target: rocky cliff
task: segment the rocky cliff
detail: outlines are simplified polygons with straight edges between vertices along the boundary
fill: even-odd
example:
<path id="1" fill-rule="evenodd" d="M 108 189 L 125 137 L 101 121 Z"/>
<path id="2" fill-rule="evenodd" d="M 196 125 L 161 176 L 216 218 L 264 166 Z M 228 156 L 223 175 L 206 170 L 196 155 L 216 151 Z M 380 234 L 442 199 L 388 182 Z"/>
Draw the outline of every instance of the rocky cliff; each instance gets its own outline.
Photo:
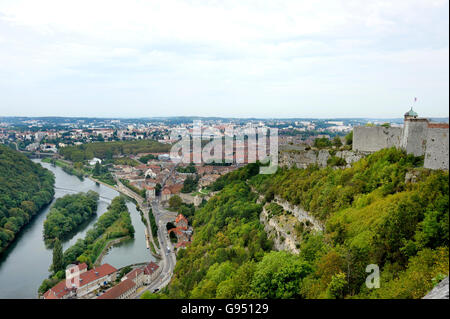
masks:
<path id="1" fill-rule="evenodd" d="M 311 150 L 313 149 L 306 150 L 286 149 L 280 151 L 279 158 L 280 166 L 294 167 L 301 168 L 305 168 L 311 165 L 318 165 L 321 167 L 327 166 L 329 159 L 334 156 L 334 157 L 343 159 L 345 161 L 341 167 L 350 167 L 351 164 L 359 160 L 368 154 L 367 153 L 347 150 L 340 151 L 331 150 Z"/>
<path id="2" fill-rule="evenodd" d="M 449 277 L 447 277 L 443 280 L 426 295 L 423 299 L 449 299 Z"/>
<path id="3" fill-rule="evenodd" d="M 274 249 L 279 250 L 285 250 L 298 255 L 301 241 L 304 236 L 309 233 L 323 230 L 323 225 L 301 207 L 292 205 L 279 197 L 275 197 L 271 203 L 266 203 L 260 215 L 260 219 L 268 236 L 274 243 Z"/>

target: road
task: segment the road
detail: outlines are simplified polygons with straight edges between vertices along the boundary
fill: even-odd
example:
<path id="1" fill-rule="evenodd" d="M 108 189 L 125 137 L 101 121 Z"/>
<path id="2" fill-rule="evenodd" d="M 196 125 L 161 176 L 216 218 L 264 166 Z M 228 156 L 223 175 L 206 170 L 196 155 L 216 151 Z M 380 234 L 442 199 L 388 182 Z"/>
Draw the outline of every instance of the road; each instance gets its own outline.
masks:
<path id="1" fill-rule="evenodd" d="M 166 229 L 166 225 L 169 221 L 174 222 L 176 215 L 176 213 L 165 210 L 161 207 L 158 199 L 151 202 L 153 212 L 158 228 L 158 238 L 160 249 L 161 260 L 159 264 L 162 270 L 158 278 L 157 278 L 136 296 L 134 298 L 139 298 L 146 291 L 154 292 L 156 289 L 160 290 L 168 284 L 171 280 L 176 263 L 176 255 L 168 234 Z"/>
<path id="2" fill-rule="evenodd" d="M 158 266 L 163 268 L 158 277 L 156 279 L 133 297 L 137 299 L 146 291 L 154 292 L 156 289 L 160 290 L 168 284 L 171 280 L 176 263 L 176 255 L 172 244 L 170 241 L 169 235 L 166 228 L 167 222 L 173 222 L 177 216 L 177 212 L 171 212 L 162 208 L 160 204 L 159 198 L 157 198 L 151 202 L 152 211 L 158 228 L 157 239 L 159 243 L 159 248 L 155 245 L 154 245 L 161 258 Z M 155 239 L 151 231 L 150 222 L 148 214 L 150 213 L 150 207 L 144 199 L 121 183 L 118 179 L 116 179 L 118 192 L 119 191 L 136 200 L 144 214 L 144 216 L 147 221 L 147 230 L 150 236 L 150 240 L 154 242 Z"/>

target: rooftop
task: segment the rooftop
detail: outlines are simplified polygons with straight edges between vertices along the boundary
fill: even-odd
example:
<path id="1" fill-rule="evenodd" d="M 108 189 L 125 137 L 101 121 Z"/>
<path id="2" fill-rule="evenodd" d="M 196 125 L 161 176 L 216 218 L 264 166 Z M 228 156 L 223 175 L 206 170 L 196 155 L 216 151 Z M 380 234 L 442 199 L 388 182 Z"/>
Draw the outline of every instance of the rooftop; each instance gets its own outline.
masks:
<path id="1" fill-rule="evenodd" d="M 156 263 L 152 262 L 150 262 L 150 263 L 146 265 L 143 269 L 144 270 L 144 274 L 149 275 L 156 271 L 159 267 Z"/>
<path id="2" fill-rule="evenodd" d="M 80 287 L 85 285 L 100 278 L 102 278 L 113 273 L 117 271 L 118 270 L 109 264 L 104 264 L 100 266 L 92 269 L 86 272 L 81 274 L 79 279 L 80 281 L 79 285 Z"/>
<path id="3" fill-rule="evenodd" d="M 131 279 L 127 279 L 123 281 L 122 281 L 118 284 L 107 291 L 102 295 L 97 298 L 98 299 L 116 299 L 118 298 L 126 292 L 133 288 L 136 284 Z"/>
<path id="4" fill-rule="evenodd" d="M 407 113 L 406 111 L 405 116 L 413 117 L 417 117 L 418 115 L 418 113 L 414 111 L 412 107 L 411 108 Z"/>
<path id="5" fill-rule="evenodd" d="M 62 280 L 56 285 L 50 289 L 46 292 L 43 295 L 45 299 L 60 299 L 70 292 L 70 290 L 66 285 L 66 280 Z"/>

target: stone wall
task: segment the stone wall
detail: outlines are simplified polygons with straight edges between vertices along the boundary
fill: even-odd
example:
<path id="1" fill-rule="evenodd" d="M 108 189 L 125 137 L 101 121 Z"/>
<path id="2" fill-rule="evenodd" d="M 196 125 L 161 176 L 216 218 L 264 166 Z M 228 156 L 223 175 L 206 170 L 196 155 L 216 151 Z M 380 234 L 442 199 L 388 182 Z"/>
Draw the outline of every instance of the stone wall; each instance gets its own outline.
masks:
<path id="1" fill-rule="evenodd" d="M 424 155 L 426 147 L 428 126 L 428 119 L 416 118 L 418 119 L 409 119 L 405 120 L 403 132 L 402 141 L 400 147 L 406 150 L 407 154 L 412 154 L 415 156 L 420 156 Z"/>
<path id="2" fill-rule="evenodd" d="M 449 132 L 448 123 L 436 123 L 430 122 L 425 118 L 406 118 L 404 124 L 404 128 L 391 127 L 387 128 L 379 126 L 373 127 L 368 127 L 358 126 L 353 129 L 353 151 L 374 152 L 384 148 L 395 147 L 401 148 L 405 150 L 407 154 L 412 154 L 415 156 L 420 156 L 425 155 L 424 168 L 449 170 Z"/>
<path id="3" fill-rule="evenodd" d="M 425 168 L 436 169 L 449 169 L 449 128 L 428 128 L 424 165 Z"/>
<path id="4" fill-rule="evenodd" d="M 371 127 L 365 126 L 357 126 L 353 128 L 353 151 L 374 152 L 384 148 L 399 147 L 401 143 L 402 133 L 402 128 L 396 127 L 389 127 L 375 126 Z"/>
<path id="5" fill-rule="evenodd" d="M 327 161 L 331 156 L 328 150 L 304 150 L 300 151 L 296 150 L 291 150 L 287 151 L 280 151 L 280 155 L 279 160 L 280 166 L 294 167 L 301 168 L 306 168 L 310 165 L 318 165 L 321 167 L 327 166 Z M 363 157 L 369 153 L 358 152 L 352 151 L 337 151 L 335 155 L 337 157 L 343 158 L 347 163 L 346 167 L 350 167 L 351 164 L 359 160 Z"/>

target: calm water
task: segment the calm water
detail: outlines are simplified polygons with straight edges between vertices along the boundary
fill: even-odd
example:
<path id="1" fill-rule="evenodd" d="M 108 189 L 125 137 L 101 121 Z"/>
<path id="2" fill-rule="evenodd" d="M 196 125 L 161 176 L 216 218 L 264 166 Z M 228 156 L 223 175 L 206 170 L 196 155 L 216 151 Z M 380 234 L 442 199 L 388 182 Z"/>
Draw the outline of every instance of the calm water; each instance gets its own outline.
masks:
<path id="1" fill-rule="evenodd" d="M 23 229 L 8 249 L 0 258 L 0 298 L 37 298 L 37 291 L 42 281 L 49 276 L 48 269 L 52 260 L 52 250 L 45 247 L 42 234 L 45 217 L 50 208 L 50 204 L 35 216 L 31 222 Z M 92 190 L 97 192 L 100 196 L 96 217 L 85 223 L 80 231 L 63 243 L 63 249 L 66 249 L 75 243 L 77 239 L 83 238 L 88 229 L 93 225 L 99 216 L 105 212 L 112 199 L 120 193 L 103 185 L 99 185 L 88 179 L 81 181 L 77 177 L 67 174 L 60 168 L 35 160 L 55 174 L 55 199 L 68 194 Z M 133 225 L 135 229 L 135 238 L 111 249 L 103 259 L 103 263 L 109 263 L 117 268 L 134 263 L 149 261 L 154 259 L 146 248 L 144 230 L 139 213 L 132 202 L 128 202 L 127 206 L 130 212 Z"/>

